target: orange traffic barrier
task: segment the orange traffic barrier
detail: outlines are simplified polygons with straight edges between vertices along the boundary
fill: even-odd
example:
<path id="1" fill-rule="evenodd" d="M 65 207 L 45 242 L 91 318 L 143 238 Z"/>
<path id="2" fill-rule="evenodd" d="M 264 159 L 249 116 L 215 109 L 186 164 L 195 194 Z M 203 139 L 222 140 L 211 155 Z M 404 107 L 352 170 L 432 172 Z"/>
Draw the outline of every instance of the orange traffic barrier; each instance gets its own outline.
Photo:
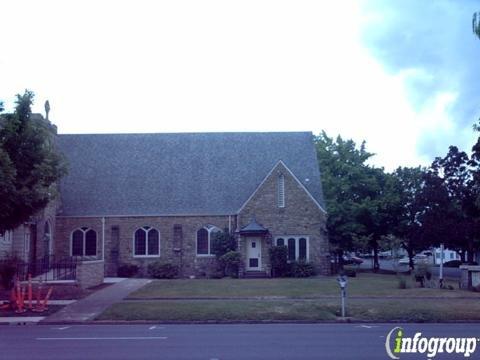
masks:
<path id="1" fill-rule="evenodd" d="M 48 308 L 48 301 L 52 293 L 53 289 L 53 287 L 50 287 L 43 301 L 39 300 L 37 302 L 36 307 L 31 311 L 38 312 L 42 312 L 47 310 Z M 40 299 L 39 291 L 37 294 L 37 298 Z"/>
<path id="2" fill-rule="evenodd" d="M 14 286 L 11 291 L 10 301 L 10 305 L 13 311 L 14 309 L 15 311 L 16 305 L 16 297 L 15 286 Z"/>
<path id="3" fill-rule="evenodd" d="M 52 293 L 53 289 L 51 286 L 48 291 L 44 300 L 43 305 L 44 310 L 48 309 L 48 301 Z"/>
<path id="4" fill-rule="evenodd" d="M 28 306 L 29 310 L 32 310 L 32 287 L 31 274 L 29 274 L 28 277 Z"/>
<path id="5" fill-rule="evenodd" d="M 24 307 L 25 288 L 22 288 L 17 277 L 17 282 L 16 286 L 17 292 L 16 296 L 17 304 L 17 309 L 14 311 L 17 313 L 23 313 L 27 311 Z"/>
<path id="6" fill-rule="evenodd" d="M 42 284 L 40 281 L 37 287 L 37 288 L 36 305 L 39 306 L 40 302 L 41 290 Z"/>

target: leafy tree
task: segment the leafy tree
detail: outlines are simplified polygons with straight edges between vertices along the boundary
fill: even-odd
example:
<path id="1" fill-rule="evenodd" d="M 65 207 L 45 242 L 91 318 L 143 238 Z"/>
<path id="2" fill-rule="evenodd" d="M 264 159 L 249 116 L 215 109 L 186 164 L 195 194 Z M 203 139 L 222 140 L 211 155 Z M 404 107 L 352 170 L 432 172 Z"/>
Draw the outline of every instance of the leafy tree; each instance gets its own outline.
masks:
<path id="1" fill-rule="evenodd" d="M 401 246 L 407 251 L 409 258 L 409 264 L 412 269 L 414 267 L 413 258 L 414 252 L 424 248 L 424 239 L 421 235 L 421 228 L 420 217 L 424 211 L 424 203 L 421 201 L 423 192 L 425 188 L 425 175 L 426 169 L 419 167 L 414 168 L 402 167 L 398 167 L 392 175 L 397 179 L 399 185 L 400 201 L 401 206 L 399 216 L 395 225 L 392 229 L 395 235 L 401 239 Z"/>
<path id="2" fill-rule="evenodd" d="M 474 34 L 480 39 L 480 12 L 477 12 L 473 14 L 472 25 L 472 29 Z"/>
<path id="3" fill-rule="evenodd" d="M 236 251 L 237 246 L 234 235 L 229 232 L 228 229 L 224 229 L 224 231 L 218 231 L 213 234 L 212 243 L 212 251 L 216 256 L 218 260 L 227 253 L 232 251 Z"/>
<path id="4" fill-rule="evenodd" d="M 477 189 L 474 176 L 475 168 L 475 162 L 469 159 L 468 155 L 454 146 L 450 146 L 449 151 L 444 158 L 436 158 L 431 167 L 432 176 L 430 181 L 442 181 L 436 185 L 435 195 L 438 200 L 441 185 L 445 194 L 436 207 L 430 206 L 424 216 L 424 224 L 426 236 L 430 237 L 435 244 L 442 242 L 463 254 L 468 253 L 468 262 L 473 262 L 474 251 L 478 249 L 478 229 L 480 217 L 480 209 L 477 202 Z"/>
<path id="5" fill-rule="evenodd" d="M 339 136 L 335 141 L 323 131 L 315 140 L 320 167 L 322 171 L 322 179 L 328 214 L 327 227 L 330 241 L 334 246 L 342 264 L 343 251 L 349 251 L 366 245 L 374 251 L 374 268 L 379 269 L 378 255 L 380 238 L 387 234 L 395 219 L 399 206 L 398 185 L 394 177 L 385 173 L 382 168 L 375 168 L 365 163 L 374 155 L 366 151 L 364 141 L 358 149 L 353 140 L 344 140 Z"/>
<path id="6" fill-rule="evenodd" d="M 32 92 L 27 91 L 22 95 L 17 95 L 16 106 L 14 113 L 0 114 L 0 234 L 16 227 L 29 219 L 33 215 L 47 205 L 56 195 L 55 184 L 66 172 L 66 168 L 63 158 L 55 149 L 55 129 L 49 121 L 32 116 L 31 107 L 34 96 Z"/>

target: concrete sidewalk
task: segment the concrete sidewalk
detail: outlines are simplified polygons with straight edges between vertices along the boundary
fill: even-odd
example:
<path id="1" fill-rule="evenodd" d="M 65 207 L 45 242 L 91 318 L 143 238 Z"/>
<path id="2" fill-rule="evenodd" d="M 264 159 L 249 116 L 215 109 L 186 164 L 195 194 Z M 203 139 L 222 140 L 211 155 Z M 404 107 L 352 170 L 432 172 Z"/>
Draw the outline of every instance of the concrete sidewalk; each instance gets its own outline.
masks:
<path id="1" fill-rule="evenodd" d="M 142 287 L 152 280 L 147 279 L 125 279 L 104 289 L 98 291 L 87 297 L 67 306 L 41 321 L 43 323 L 60 323 L 79 322 L 92 320 L 106 309 L 113 304 L 122 300 L 132 292 Z"/>

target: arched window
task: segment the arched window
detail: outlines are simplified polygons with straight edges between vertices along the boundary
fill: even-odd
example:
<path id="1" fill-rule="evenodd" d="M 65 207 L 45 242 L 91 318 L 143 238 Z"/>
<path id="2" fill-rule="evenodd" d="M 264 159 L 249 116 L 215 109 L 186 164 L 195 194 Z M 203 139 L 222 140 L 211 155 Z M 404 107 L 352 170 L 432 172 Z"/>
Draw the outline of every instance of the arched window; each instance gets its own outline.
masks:
<path id="1" fill-rule="evenodd" d="M 308 260 L 307 259 L 307 243 L 306 238 L 300 238 L 298 241 L 299 246 L 298 255 L 299 260 L 304 261 Z"/>
<path id="2" fill-rule="evenodd" d="M 281 174 L 278 176 L 277 183 L 277 204 L 279 208 L 284 208 L 285 206 L 285 179 L 283 174 Z"/>
<path id="3" fill-rule="evenodd" d="M 207 225 L 197 231 L 196 245 L 197 251 L 197 256 L 208 256 L 213 255 L 213 250 L 212 248 L 214 235 L 219 232 L 222 232 L 222 230 L 215 226 L 211 225 Z"/>
<path id="4" fill-rule="evenodd" d="M 209 241 L 208 237 L 209 237 L 208 231 L 204 228 L 202 228 L 197 231 L 197 254 L 200 255 L 208 255 L 209 253 Z"/>
<path id="5" fill-rule="evenodd" d="M 144 226 L 144 227 L 137 229 L 134 234 L 134 257 L 156 257 L 160 256 L 160 236 L 159 231 L 155 229 L 148 226 Z"/>
<path id="6" fill-rule="evenodd" d="M 288 260 L 292 261 L 296 260 L 296 239 L 294 238 L 289 238 L 288 241 Z"/>
<path id="7" fill-rule="evenodd" d="M 87 227 L 83 227 L 73 231 L 71 238 L 71 256 L 97 256 L 97 235 L 95 231 Z"/>

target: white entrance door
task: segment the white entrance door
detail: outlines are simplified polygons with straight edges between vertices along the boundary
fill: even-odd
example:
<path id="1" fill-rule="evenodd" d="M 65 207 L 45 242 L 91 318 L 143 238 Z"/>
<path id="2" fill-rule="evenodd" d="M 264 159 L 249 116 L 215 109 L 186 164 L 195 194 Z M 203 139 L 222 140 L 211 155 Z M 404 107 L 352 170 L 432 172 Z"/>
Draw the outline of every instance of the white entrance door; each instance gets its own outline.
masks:
<path id="1" fill-rule="evenodd" d="M 258 238 L 247 238 L 247 264 L 246 269 L 249 270 L 261 270 L 261 240 Z"/>

